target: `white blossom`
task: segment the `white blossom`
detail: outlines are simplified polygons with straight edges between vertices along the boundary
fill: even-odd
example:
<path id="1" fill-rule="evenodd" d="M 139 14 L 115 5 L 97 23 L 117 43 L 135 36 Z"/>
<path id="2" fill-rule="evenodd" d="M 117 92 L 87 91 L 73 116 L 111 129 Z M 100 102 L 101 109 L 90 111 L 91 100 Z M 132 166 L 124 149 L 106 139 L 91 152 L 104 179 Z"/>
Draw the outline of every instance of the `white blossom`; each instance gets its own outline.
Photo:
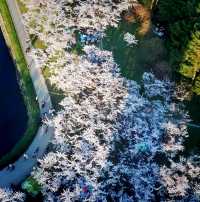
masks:
<path id="1" fill-rule="evenodd" d="M 155 191 L 163 201 L 174 201 L 177 196 L 188 202 L 189 197 L 196 197 L 198 193 L 199 166 L 195 159 L 187 158 L 178 159 L 177 155 L 184 150 L 183 144 L 185 139 L 188 135 L 187 130 L 188 115 L 181 107 L 179 103 L 172 102 L 174 84 L 167 80 L 160 81 L 151 73 L 144 73 L 141 85 L 122 77 L 118 66 L 115 62 L 111 52 L 89 45 L 82 44 L 83 53 L 79 55 L 70 50 L 78 43 L 76 33 L 93 34 L 100 33 L 100 38 L 104 37 L 104 32 L 108 26 L 117 26 L 121 16 L 121 12 L 131 6 L 133 2 L 127 0 L 115 1 L 99 0 L 74 1 L 60 0 L 23 0 L 29 10 L 23 17 L 28 34 L 36 36 L 45 43 L 46 49 L 32 48 L 29 54 L 34 58 L 39 68 L 47 68 L 50 73 L 49 79 L 50 83 L 63 92 L 64 97 L 60 104 L 62 108 L 54 117 L 51 124 L 55 126 L 55 136 L 52 142 L 52 149 L 45 157 L 39 160 L 39 166 L 33 171 L 32 175 L 42 187 L 42 191 L 45 201 L 110 201 L 155 201 Z M 128 45 L 137 44 L 137 40 L 133 34 L 125 33 L 124 38 Z"/>
<path id="2" fill-rule="evenodd" d="M 124 41 L 126 41 L 128 45 L 134 45 L 132 44 L 137 45 L 138 44 L 138 40 L 136 39 L 135 35 L 132 34 L 128 32 L 124 35 Z"/>
<path id="3" fill-rule="evenodd" d="M 0 201 L 3 202 L 21 202 L 25 200 L 25 194 L 24 194 L 20 192 L 15 192 L 10 189 L 1 189 L 0 187 Z"/>

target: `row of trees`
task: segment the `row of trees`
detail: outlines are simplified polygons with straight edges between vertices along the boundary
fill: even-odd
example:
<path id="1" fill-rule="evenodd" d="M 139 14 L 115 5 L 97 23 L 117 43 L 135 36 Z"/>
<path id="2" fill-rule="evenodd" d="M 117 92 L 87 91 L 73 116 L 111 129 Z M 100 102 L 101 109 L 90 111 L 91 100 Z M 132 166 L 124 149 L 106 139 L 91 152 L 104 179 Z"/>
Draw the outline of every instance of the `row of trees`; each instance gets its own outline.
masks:
<path id="1" fill-rule="evenodd" d="M 84 45 L 82 55 L 64 49 L 66 45 L 77 43 L 74 37 L 74 30 L 81 31 L 86 35 L 90 33 L 96 35 L 97 31 L 103 32 L 107 26 L 117 26 L 122 8 L 126 8 L 129 0 L 122 0 L 117 3 L 113 1 L 99 0 L 74 1 L 74 7 L 66 3 L 66 0 L 25 0 L 24 2 L 29 11 L 25 14 L 23 19 L 29 33 L 36 35 L 47 44 L 46 50 L 35 47 L 30 52 L 34 57 L 41 68 L 46 65 L 50 73 L 49 78 L 50 82 L 63 92 L 63 99 L 60 103 L 61 108 L 52 120 L 55 126 L 55 135 L 47 154 L 43 159 L 39 160 L 38 166 L 32 171 L 32 177 L 41 185 L 44 201 L 61 202 L 72 201 L 120 201 L 124 202 L 141 201 L 199 201 L 199 189 L 198 185 L 200 172 L 198 159 L 178 159 L 177 155 L 184 149 L 183 144 L 184 140 L 187 135 L 186 124 L 188 120 L 187 114 L 181 109 L 180 105 L 173 102 L 172 92 L 174 91 L 174 85 L 168 80 L 157 80 L 153 74 L 145 72 L 140 85 L 121 76 L 119 66 L 115 63 L 112 52 L 100 49 L 91 44 Z M 10 190 L 0 190 L 0 201 L 7 202 L 23 201 L 23 194 L 18 193 L 19 197 L 9 200 Z M 36 27 L 32 26 L 31 21 L 35 21 Z"/>
<path id="2" fill-rule="evenodd" d="M 157 4 L 159 0 L 139 0 L 139 4 L 140 3 L 146 6 L 151 9 L 153 9 Z"/>
<path id="3" fill-rule="evenodd" d="M 169 56 L 172 67 L 176 70 L 182 75 L 192 80 L 194 84 L 193 91 L 200 95 L 200 88 L 199 81 L 200 77 L 199 73 L 200 67 L 200 4 L 198 0 L 192 0 L 194 1 L 188 0 L 185 1 L 181 0 L 167 0 L 169 1 L 160 0 L 158 3 L 156 14 L 157 19 L 161 24 L 166 26 L 168 33 L 167 47 L 169 51 Z"/>

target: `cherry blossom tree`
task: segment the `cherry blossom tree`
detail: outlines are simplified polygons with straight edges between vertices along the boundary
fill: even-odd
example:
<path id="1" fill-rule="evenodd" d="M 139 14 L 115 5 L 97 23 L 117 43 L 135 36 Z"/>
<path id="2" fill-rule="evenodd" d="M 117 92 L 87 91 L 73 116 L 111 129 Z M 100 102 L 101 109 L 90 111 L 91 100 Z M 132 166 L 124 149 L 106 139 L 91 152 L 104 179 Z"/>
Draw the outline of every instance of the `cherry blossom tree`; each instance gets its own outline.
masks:
<path id="1" fill-rule="evenodd" d="M 23 202 L 25 199 L 25 194 L 19 192 L 15 192 L 10 189 L 0 189 L 0 201 L 3 202 Z"/>
<path id="2" fill-rule="evenodd" d="M 130 7 L 133 2 L 126 0 L 113 1 L 101 0 L 87 0 L 83 1 L 77 0 L 23 0 L 29 11 L 22 16 L 29 36 L 35 36 L 46 44 L 44 49 L 33 47 L 29 53 L 36 62 L 39 68 L 47 68 L 50 73 L 49 79 L 50 83 L 63 92 L 64 98 L 60 103 L 61 109 L 52 120 L 55 126 L 55 134 L 50 151 L 40 160 L 37 168 L 31 174 L 42 187 L 42 192 L 45 201 L 150 201 L 155 201 L 157 196 L 163 201 L 175 201 L 179 199 L 183 201 L 199 201 L 199 164 L 198 157 L 192 158 L 184 158 L 181 153 L 184 149 L 183 142 L 188 135 L 187 128 L 189 117 L 180 103 L 176 101 L 177 96 L 174 92 L 175 86 L 170 80 L 159 80 L 151 73 L 144 73 L 140 84 L 122 77 L 120 70 L 113 57 L 112 52 L 100 49 L 94 45 L 84 44 L 80 55 L 70 50 L 77 42 L 77 31 L 85 36 L 90 34 L 104 36 L 105 29 L 109 26 L 117 26 L 122 12 Z M 128 44 L 136 43 L 134 36 L 126 34 L 125 39 Z M 3 196 L 8 197 L 11 192 L 1 191 Z"/>

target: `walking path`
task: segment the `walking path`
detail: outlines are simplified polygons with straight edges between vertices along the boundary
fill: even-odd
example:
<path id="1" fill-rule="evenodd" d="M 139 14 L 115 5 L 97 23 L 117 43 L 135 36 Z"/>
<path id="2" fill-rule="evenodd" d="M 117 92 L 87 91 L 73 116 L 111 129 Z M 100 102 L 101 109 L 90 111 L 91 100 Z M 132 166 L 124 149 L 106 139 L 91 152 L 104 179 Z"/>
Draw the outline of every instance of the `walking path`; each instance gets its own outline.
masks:
<path id="1" fill-rule="evenodd" d="M 191 127 L 198 128 L 200 128 L 200 124 L 190 123 L 186 124 Z"/>
<path id="2" fill-rule="evenodd" d="M 21 156 L 16 162 L 12 164 L 12 167 L 7 167 L 0 171 L 0 187 L 10 187 L 11 184 L 18 184 L 22 181 L 28 176 L 29 176 L 34 166 L 37 162 L 37 159 L 43 156 L 48 145 L 53 136 L 54 131 L 53 126 L 48 126 L 43 124 L 39 129 L 32 143 L 27 150 L 24 155 Z M 30 46 L 30 39 L 28 35 L 25 30 L 23 23 L 21 14 L 18 6 L 16 0 L 6 0 L 14 23 L 19 39 L 21 46 L 29 68 L 31 77 L 33 82 L 37 97 L 40 109 L 41 115 L 46 114 L 49 118 L 52 107 L 52 105 L 50 97 L 44 78 L 40 69 L 37 65 L 37 62 L 33 60 L 30 56 L 27 55 L 26 51 Z"/>

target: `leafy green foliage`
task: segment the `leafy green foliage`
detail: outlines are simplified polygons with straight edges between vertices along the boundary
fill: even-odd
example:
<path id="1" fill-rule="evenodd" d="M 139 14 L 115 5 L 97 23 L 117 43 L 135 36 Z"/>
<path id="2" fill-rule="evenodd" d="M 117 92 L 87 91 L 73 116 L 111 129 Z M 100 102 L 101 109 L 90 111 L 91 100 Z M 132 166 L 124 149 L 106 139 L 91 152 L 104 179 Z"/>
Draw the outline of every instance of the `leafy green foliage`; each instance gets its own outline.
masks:
<path id="1" fill-rule="evenodd" d="M 22 184 L 22 189 L 26 191 L 30 194 L 34 196 L 38 195 L 39 194 L 41 190 L 41 186 L 39 184 L 34 178 L 30 177 L 26 179 Z"/>
<path id="2" fill-rule="evenodd" d="M 177 1 L 171 0 L 166 1 L 164 0 L 160 0 L 158 6 L 158 19 L 160 23 L 166 26 L 168 30 L 167 29 L 169 36 L 167 42 L 167 47 L 169 51 L 170 61 L 172 67 L 184 76 L 193 80 L 194 80 L 198 73 L 200 69 L 200 4 L 199 0 L 184 0 L 186 1 L 180 0 L 175 0 Z"/>
<path id="3" fill-rule="evenodd" d="M 39 49 L 46 49 L 47 47 L 45 43 L 45 42 L 40 39 L 39 38 L 37 35 L 30 35 L 31 39 L 31 44 L 32 44 L 34 48 Z"/>
<path id="4" fill-rule="evenodd" d="M 21 13 L 27 13 L 28 11 L 28 9 L 25 5 L 22 0 L 17 0 L 18 5 Z"/>
<path id="5" fill-rule="evenodd" d="M 153 6 L 157 4 L 158 0 L 139 0 L 139 3 L 143 4 L 145 7 L 149 8 L 153 8 Z"/>
<path id="6" fill-rule="evenodd" d="M 182 62 L 180 65 L 180 73 L 187 77 L 194 79 L 196 75 L 197 71 L 198 73 L 200 69 L 200 31 L 197 31 L 193 33 L 191 39 L 188 43 L 187 48 L 184 54 Z"/>
<path id="7" fill-rule="evenodd" d="M 139 82 L 144 71 L 148 71 L 152 70 L 158 77 L 162 77 L 164 71 L 167 75 L 166 71 L 169 67 L 166 60 L 167 58 L 167 54 L 165 50 L 163 41 L 159 38 L 155 36 L 152 32 L 148 32 L 145 36 L 140 36 L 138 33 L 140 29 L 141 24 L 137 23 L 129 23 L 123 20 L 119 24 L 118 28 L 111 27 L 106 30 L 106 36 L 102 41 L 99 47 L 107 50 L 112 51 L 115 60 L 119 65 L 122 75 L 130 79 L 133 79 Z M 127 46 L 127 44 L 124 40 L 124 36 L 127 32 L 135 35 L 138 40 L 138 44 L 134 46 Z"/>
<path id="8" fill-rule="evenodd" d="M 198 95 L 200 95 L 200 75 L 196 77 L 195 81 L 195 85 L 193 87 L 193 91 Z"/>

